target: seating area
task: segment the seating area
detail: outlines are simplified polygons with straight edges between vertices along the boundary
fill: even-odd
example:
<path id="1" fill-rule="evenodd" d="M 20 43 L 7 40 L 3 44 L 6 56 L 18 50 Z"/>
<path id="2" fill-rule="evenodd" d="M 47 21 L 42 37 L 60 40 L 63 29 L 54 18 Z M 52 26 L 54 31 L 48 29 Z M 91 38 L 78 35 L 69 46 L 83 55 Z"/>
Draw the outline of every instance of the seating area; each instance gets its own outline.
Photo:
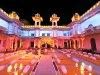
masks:
<path id="1" fill-rule="evenodd" d="M 32 51 L 32 50 L 28 52 L 26 51 L 28 50 L 20 50 L 15 52 L 7 53 L 1 53 L 0 56 L 0 75 L 41 75 L 39 74 L 44 75 L 42 74 L 46 75 L 50 74 L 51 75 L 100 75 L 99 68 L 100 70 L 100 55 L 96 54 L 93 54 L 80 51 L 76 50 L 68 49 L 57 49 L 51 50 L 53 49 L 49 50 L 47 49 L 48 54 L 45 54 L 37 55 L 33 52 Z"/>
<path id="2" fill-rule="evenodd" d="M 99 68 L 100 70 L 100 64 L 99 66 L 100 62 L 100 58 L 99 60 L 100 55 L 96 54 L 87 53 L 89 54 L 85 53 L 87 52 L 78 51 L 69 49 L 63 50 L 65 49 L 61 50 L 56 50 L 62 54 L 62 55 L 57 54 L 53 55 L 54 59 L 55 62 L 57 67 L 58 67 L 58 70 L 61 75 L 100 75 Z"/>
<path id="3" fill-rule="evenodd" d="M 17 52 L 3 54 L 2 52 L 0 55 L 0 75 L 27 75 L 31 74 L 33 68 L 37 62 L 38 61 L 38 57 L 34 55 L 31 53 L 26 54 L 25 50 L 21 50 L 19 51 L 15 51 Z M 15 73 L 17 74 L 14 74 Z"/>

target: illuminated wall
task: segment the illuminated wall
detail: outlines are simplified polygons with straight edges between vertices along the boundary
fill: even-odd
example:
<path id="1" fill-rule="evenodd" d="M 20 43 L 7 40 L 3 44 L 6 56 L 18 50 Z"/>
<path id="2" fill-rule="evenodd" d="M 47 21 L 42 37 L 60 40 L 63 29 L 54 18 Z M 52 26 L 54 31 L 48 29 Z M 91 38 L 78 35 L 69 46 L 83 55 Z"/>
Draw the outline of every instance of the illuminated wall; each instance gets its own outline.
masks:
<path id="1" fill-rule="evenodd" d="M 18 25 L 14 23 L 13 22 L 14 34 L 18 34 Z"/>
<path id="2" fill-rule="evenodd" d="M 83 30 L 89 26 L 89 24 L 91 24 L 94 26 L 96 26 L 100 25 L 100 21 L 99 18 L 100 20 L 100 15 L 98 14 L 94 16 L 82 23 L 81 26 L 82 31 L 85 31 Z"/>
<path id="3" fill-rule="evenodd" d="M 77 33 L 80 34 L 81 34 L 81 28 L 79 24 L 77 27 Z"/>
<path id="4" fill-rule="evenodd" d="M 29 35 L 30 37 L 33 33 L 35 36 L 35 32 L 34 34 L 35 31 L 29 31 Z"/>
<path id="5" fill-rule="evenodd" d="M 49 34 L 50 32 L 50 36 L 52 36 L 52 31 L 40 31 L 40 35 L 41 37 L 44 32 L 46 37 L 48 32 Z"/>
<path id="6" fill-rule="evenodd" d="M 58 36 L 63 36 L 63 31 L 58 31 Z"/>
<path id="7" fill-rule="evenodd" d="M 22 32 L 22 36 L 28 36 L 28 31 L 23 30 Z"/>
<path id="8" fill-rule="evenodd" d="M 21 36 L 22 34 L 22 30 L 18 28 L 18 36 Z"/>
<path id="9" fill-rule="evenodd" d="M 12 34 L 14 30 L 13 28 L 13 24 L 11 23 L 9 23 L 8 34 Z"/>
<path id="10" fill-rule="evenodd" d="M 7 22 L 0 18 L 0 26 L 4 27 L 8 29 L 8 22 Z"/>

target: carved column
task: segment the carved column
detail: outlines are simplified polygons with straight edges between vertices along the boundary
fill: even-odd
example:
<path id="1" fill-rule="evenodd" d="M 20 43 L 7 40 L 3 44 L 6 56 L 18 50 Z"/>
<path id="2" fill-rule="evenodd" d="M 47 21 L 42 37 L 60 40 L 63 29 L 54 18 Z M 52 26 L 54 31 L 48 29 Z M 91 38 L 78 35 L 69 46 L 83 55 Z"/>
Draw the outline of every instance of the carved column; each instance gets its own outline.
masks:
<path id="1" fill-rule="evenodd" d="M 84 47 L 84 39 L 86 38 L 81 38 L 82 44 L 82 50 Z"/>
<path id="2" fill-rule="evenodd" d="M 41 22 L 39 20 L 39 26 L 41 26 Z"/>
<path id="3" fill-rule="evenodd" d="M 54 22 L 52 22 L 52 26 L 54 26 Z"/>
<path id="4" fill-rule="evenodd" d="M 74 45 L 74 49 L 76 49 L 76 46 L 75 39 L 73 39 Z"/>
<path id="5" fill-rule="evenodd" d="M 54 30 L 52 30 L 52 37 L 54 37 Z"/>
<path id="6" fill-rule="evenodd" d="M 58 30 L 56 30 L 56 37 L 58 37 Z"/>
<path id="7" fill-rule="evenodd" d="M 15 45 L 14 50 L 18 49 L 17 48 L 17 39 L 15 39 Z"/>

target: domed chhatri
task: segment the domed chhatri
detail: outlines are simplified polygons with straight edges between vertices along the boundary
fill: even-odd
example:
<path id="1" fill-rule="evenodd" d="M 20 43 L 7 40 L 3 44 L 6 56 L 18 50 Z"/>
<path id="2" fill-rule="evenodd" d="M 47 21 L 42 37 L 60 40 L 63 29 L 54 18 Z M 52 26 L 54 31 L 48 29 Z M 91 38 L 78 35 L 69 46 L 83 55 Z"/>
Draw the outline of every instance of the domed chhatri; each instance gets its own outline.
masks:
<path id="1" fill-rule="evenodd" d="M 54 14 L 50 17 L 50 22 L 52 22 L 52 26 L 55 26 L 53 25 L 57 26 L 57 23 L 59 20 L 61 18 L 56 16 L 58 15 Z"/>
<path id="2" fill-rule="evenodd" d="M 77 13 L 75 13 L 72 18 L 71 20 L 73 21 L 77 21 L 80 20 L 80 15 Z"/>
<path id="3" fill-rule="evenodd" d="M 19 20 L 20 19 L 16 12 L 14 11 L 12 11 L 8 16 L 13 19 L 18 19 Z"/>
<path id="4" fill-rule="evenodd" d="M 41 17 L 39 13 L 38 13 L 36 14 L 34 15 L 36 16 L 32 16 L 33 21 L 35 21 L 35 26 L 39 25 L 40 27 L 41 23 L 42 21 L 43 23 L 43 18 Z"/>

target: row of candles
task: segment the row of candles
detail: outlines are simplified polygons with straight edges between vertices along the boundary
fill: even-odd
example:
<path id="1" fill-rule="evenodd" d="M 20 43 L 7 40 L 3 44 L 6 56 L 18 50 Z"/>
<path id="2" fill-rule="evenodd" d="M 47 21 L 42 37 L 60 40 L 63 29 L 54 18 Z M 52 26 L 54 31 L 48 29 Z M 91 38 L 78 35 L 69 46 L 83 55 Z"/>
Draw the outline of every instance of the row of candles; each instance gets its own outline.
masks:
<path id="1" fill-rule="evenodd" d="M 23 64 L 21 62 L 18 68 L 18 64 L 16 63 L 15 62 L 14 67 L 12 65 L 8 66 L 7 71 L 7 72 L 11 74 L 14 73 L 14 75 L 18 75 L 18 71 L 21 71 L 23 68 Z M 14 71 L 11 70 L 14 68 Z M 23 75 L 23 73 L 20 74 Z"/>
<path id="2" fill-rule="evenodd" d="M 85 65 L 86 64 L 82 62 L 81 66 L 80 67 L 80 73 L 83 75 L 84 75 Z M 92 66 L 90 65 L 87 67 L 89 68 L 89 72 L 93 71 L 92 70 Z M 76 62 L 75 67 L 78 68 L 78 63 L 77 64 Z M 89 73 L 89 75 L 92 75 L 92 73 Z"/>

